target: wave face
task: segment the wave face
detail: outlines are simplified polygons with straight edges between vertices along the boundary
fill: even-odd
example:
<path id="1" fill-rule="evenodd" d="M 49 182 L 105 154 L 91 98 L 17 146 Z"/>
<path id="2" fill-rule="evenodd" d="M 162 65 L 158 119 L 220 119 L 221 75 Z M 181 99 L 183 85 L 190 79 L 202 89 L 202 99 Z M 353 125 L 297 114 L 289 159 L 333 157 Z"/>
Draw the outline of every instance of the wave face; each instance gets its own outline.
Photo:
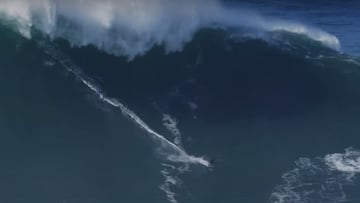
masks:
<path id="1" fill-rule="evenodd" d="M 75 46 L 81 46 L 92 45 L 110 54 L 127 56 L 131 59 L 138 55 L 143 55 L 155 45 L 164 45 L 168 53 L 181 50 L 185 44 L 191 40 L 195 32 L 201 29 L 213 27 L 218 28 L 246 28 L 252 32 L 246 32 L 248 36 L 260 37 L 262 32 L 283 31 L 305 35 L 336 50 L 340 50 L 339 40 L 334 36 L 325 32 L 299 24 L 262 17 L 257 14 L 244 10 L 227 7 L 217 0 L 191 0 L 179 1 L 157 0 L 137 0 L 133 1 L 125 0 L 108 0 L 100 2 L 93 0 L 85 1 L 35 0 L 2 0 L 0 4 L 0 10 L 8 19 L 16 21 L 16 28 L 20 33 L 29 38 L 31 37 L 31 28 L 36 28 L 52 38 L 65 38 Z"/>
<path id="2" fill-rule="evenodd" d="M 43 203 L 56 202 L 73 203 L 105 202 L 238 203 L 322 203 L 357 202 L 359 189 L 358 178 L 360 171 L 359 133 L 360 111 L 360 61 L 358 57 L 341 52 L 340 42 L 336 36 L 304 24 L 274 18 L 216 0 L 200 1 L 137 0 L 71 1 L 49 0 L 2 0 L 0 4 L 0 140 L 0 158 L 4 163 L 0 169 L 0 201 L 21 203 L 34 202 Z"/>

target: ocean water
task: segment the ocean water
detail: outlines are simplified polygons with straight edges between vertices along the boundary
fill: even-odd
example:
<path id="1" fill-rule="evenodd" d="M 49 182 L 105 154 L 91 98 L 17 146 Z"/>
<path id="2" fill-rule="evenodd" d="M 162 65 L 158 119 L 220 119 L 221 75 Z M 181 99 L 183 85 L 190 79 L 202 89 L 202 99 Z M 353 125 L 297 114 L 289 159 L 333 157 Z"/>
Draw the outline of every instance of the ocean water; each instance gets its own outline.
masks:
<path id="1" fill-rule="evenodd" d="M 0 0 L 0 202 L 9 203 L 167 203 L 355 203 L 360 202 L 360 137 L 360 42 L 358 37 L 360 33 L 360 4 L 356 1 L 248 1 L 188 0 L 178 1 L 156 0 L 95 0 L 79 1 L 41 0 Z"/>

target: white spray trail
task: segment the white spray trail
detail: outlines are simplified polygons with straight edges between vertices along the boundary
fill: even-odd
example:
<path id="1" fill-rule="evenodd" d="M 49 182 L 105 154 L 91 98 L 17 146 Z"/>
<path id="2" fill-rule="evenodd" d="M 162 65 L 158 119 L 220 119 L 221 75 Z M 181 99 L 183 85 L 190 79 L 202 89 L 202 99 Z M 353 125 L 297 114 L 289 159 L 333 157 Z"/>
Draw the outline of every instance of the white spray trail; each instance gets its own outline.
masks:
<path id="1" fill-rule="evenodd" d="M 63 66 L 85 85 L 93 93 L 102 101 L 120 110 L 124 116 L 128 117 L 132 121 L 138 126 L 142 129 L 160 142 L 162 146 L 172 150 L 173 153 L 168 154 L 167 157 L 168 161 L 195 164 L 199 164 L 208 167 L 212 166 L 207 160 L 202 157 L 198 157 L 190 155 L 184 150 L 180 147 L 170 141 L 163 136 L 152 129 L 139 117 L 131 110 L 123 104 L 117 100 L 113 98 L 107 97 L 103 91 L 92 81 L 87 76 L 83 74 L 80 68 L 76 65 L 67 57 L 59 51 L 52 46 L 49 45 L 44 42 L 37 43 L 46 53 Z"/>

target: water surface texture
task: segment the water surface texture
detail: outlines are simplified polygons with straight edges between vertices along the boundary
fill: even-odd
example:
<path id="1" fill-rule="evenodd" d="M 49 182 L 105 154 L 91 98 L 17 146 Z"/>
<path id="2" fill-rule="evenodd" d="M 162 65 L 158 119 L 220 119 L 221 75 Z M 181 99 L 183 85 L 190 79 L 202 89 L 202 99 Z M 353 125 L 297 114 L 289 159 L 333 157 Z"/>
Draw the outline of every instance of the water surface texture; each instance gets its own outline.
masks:
<path id="1" fill-rule="evenodd" d="M 167 0 L 0 0 L 0 203 L 238 203 L 360 203 L 360 57 L 360 5 L 358 1 L 301 1 Z"/>

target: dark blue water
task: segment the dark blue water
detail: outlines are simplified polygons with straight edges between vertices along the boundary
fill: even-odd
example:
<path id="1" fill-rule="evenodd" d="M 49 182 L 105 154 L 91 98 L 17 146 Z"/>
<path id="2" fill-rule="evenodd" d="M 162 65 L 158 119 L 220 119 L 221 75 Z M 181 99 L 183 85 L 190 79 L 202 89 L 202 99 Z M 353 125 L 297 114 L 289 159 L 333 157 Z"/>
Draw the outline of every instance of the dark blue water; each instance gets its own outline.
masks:
<path id="1" fill-rule="evenodd" d="M 360 144 L 360 61 L 357 56 L 360 52 L 359 30 L 360 22 L 359 4 L 355 1 L 340 2 L 280 1 L 226 1 L 225 5 L 260 14 L 273 25 L 274 19 L 299 23 L 332 35 L 341 42 L 341 50 L 336 50 L 309 34 L 282 30 L 263 30 L 259 27 L 244 26 L 225 28 L 221 26 L 199 28 L 181 50 L 168 53 L 166 43 L 157 43 L 148 51 L 133 58 L 110 54 L 106 47 L 108 40 L 96 45 L 98 37 L 110 37 L 106 34 L 96 35 L 98 27 L 82 36 L 96 36 L 82 39 L 91 41 L 90 46 L 80 46 L 76 40 L 66 37 L 79 35 L 78 20 L 85 27 L 91 20 L 83 22 L 81 17 L 73 22 L 63 16 L 58 18 L 61 28 L 60 37 L 51 38 L 34 22 L 29 39 L 18 29 L 24 18 L 17 18 L 13 21 L 4 16 L 0 28 L 0 202 L 9 203 L 110 203 L 114 202 L 135 203 L 151 202 L 208 203 L 318 203 L 359 202 Z M 119 35 L 132 42 L 141 39 L 127 35 L 115 29 L 110 33 Z M 208 8 L 204 2 L 187 8 Z M 175 24 L 182 28 L 182 18 L 180 13 Z M 0 11 L 8 9 L 5 4 L 0 4 Z M 137 10 L 145 3 L 139 0 Z M 14 7 L 22 12 L 20 4 Z"/>
<path id="2" fill-rule="evenodd" d="M 303 23 L 311 26 L 320 28 L 337 36 L 341 42 L 343 51 L 356 55 L 360 55 L 359 44 L 359 31 L 360 33 L 359 14 L 358 9 L 360 5 L 358 1 L 330 1 L 326 0 L 312 1 L 300 1 L 296 0 L 284 1 L 265 1 L 261 0 L 249 1 L 240 1 L 228 0 L 227 3 L 236 5 L 240 4 L 245 7 L 260 12 L 265 15 L 271 17 L 275 17 L 282 19 L 290 20 Z"/>

